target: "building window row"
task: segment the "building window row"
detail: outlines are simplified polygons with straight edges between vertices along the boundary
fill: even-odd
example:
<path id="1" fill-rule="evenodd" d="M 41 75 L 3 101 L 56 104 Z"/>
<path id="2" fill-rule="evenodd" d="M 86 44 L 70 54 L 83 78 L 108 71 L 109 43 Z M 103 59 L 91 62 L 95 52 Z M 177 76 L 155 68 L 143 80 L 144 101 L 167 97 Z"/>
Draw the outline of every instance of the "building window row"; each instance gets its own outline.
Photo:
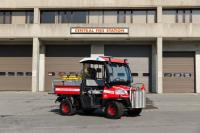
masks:
<path id="1" fill-rule="evenodd" d="M 168 10 L 163 10 L 163 23 L 200 23 L 200 10 L 198 9 L 172 9 Z"/>
<path id="2" fill-rule="evenodd" d="M 99 24 L 104 24 L 123 23 L 155 23 L 156 21 L 156 11 L 154 10 L 116 10 L 92 11 L 50 11 L 46 10 L 41 12 L 41 23 L 80 23 Z"/>
<path id="3" fill-rule="evenodd" d="M 84 11 L 42 11 L 41 14 L 41 23 L 87 23 L 88 19 L 87 21 L 88 12 Z"/>
<path id="4" fill-rule="evenodd" d="M 43 23 L 75 23 L 96 24 L 112 24 L 123 23 L 127 24 L 136 23 L 156 23 L 156 10 L 152 9 L 134 9 L 130 10 L 41 10 L 40 18 L 40 22 Z M 200 9 L 163 9 L 162 22 L 165 23 L 200 23 Z M 3 10 L 1 11 L 0 12 L 0 24 L 31 24 L 33 23 L 34 15 L 33 10 L 17 10 L 13 11 Z"/>
<path id="5" fill-rule="evenodd" d="M 0 24 L 26 24 L 33 23 L 33 11 L 0 11 Z"/>

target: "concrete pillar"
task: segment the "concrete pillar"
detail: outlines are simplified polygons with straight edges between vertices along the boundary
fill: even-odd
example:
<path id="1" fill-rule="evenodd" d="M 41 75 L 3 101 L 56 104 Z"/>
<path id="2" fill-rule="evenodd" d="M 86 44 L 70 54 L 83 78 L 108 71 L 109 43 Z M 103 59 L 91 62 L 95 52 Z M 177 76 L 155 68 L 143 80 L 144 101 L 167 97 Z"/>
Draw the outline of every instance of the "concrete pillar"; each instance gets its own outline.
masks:
<path id="1" fill-rule="evenodd" d="M 39 8 L 34 8 L 34 24 L 39 24 L 40 22 L 40 12 Z"/>
<path id="2" fill-rule="evenodd" d="M 91 47 L 91 57 L 94 56 L 104 56 L 104 45 L 100 44 L 92 44 Z"/>
<path id="3" fill-rule="evenodd" d="M 162 23 L 162 8 L 163 7 L 159 6 L 157 8 L 157 23 Z"/>
<path id="4" fill-rule="evenodd" d="M 45 46 L 41 44 L 40 43 L 40 48 L 39 63 L 39 91 L 45 91 Z"/>
<path id="5" fill-rule="evenodd" d="M 156 53 L 157 55 L 156 50 L 157 52 L 156 48 L 157 48 L 155 43 L 154 45 L 153 43 L 152 48 L 152 82 L 151 80 L 152 84 L 152 88 L 150 92 L 156 93 Z"/>
<path id="6" fill-rule="evenodd" d="M 195 53 L 195 64 L 196 72 L 195 70 L 196 74 L 196 93 L 200 93 L 200 50 L 197 50 Z"/>
<path id="7" fill-rule="evenodd" d="M 163 62 L 162 64 L 163 55 L 162 57 L 163 51 L 163 41 L 162 37 L 158 37 L 156 41 L 156 45 L 153 45 L 152 50 L 152 92 L 158 93 L 162 93 L 163 91 L 163 82 L 162 84 L 163 78 Z"/>
<path id="8" fill-rule="evenodd" d="M 32 63 L 32 92 L 38 92 L 39 88 L 39 54 L 40 42 L 38 38 L 33 38 L 33 48 Z"/>
<path id="9" fill-rule="evenodd" d="M 157 40 L 157 76 L 156 74 L 157 78 L 157 93 L 162 93 L 163 91 L 163 81 L 162 83 L 163 79 L 163 41 L 162 37 L 158 37 Z"/>

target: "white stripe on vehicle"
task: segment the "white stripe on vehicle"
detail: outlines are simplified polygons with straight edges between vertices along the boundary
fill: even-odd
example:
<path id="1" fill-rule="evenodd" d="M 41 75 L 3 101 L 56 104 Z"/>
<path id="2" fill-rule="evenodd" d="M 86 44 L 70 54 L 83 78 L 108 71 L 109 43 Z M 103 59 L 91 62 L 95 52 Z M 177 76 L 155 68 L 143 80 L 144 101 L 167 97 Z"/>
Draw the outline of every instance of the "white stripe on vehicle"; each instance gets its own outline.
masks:
<path id="1" fill-rule="evenodd" d="M 114 94 L 114 91 L 106 90 L 104 90 L 104 93 L 113 94 Z"/>
<path id="2" fill-rule="evenodd" d="M 80 89 L 68 88 L 57 88 L 54 90 L 59 91 L 80 91 Z"/>

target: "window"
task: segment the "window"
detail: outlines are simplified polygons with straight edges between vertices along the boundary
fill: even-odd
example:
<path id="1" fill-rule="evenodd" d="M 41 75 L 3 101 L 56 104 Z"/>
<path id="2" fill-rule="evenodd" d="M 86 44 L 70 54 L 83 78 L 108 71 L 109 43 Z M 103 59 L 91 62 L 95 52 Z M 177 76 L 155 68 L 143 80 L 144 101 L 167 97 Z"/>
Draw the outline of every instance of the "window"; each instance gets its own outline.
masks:
<path id="1" fill-rule="evenodd" d="M 7 24 L 11 24 L 11 12 L 5 12 L 4 16 L 5 14 L 4 18 L 5 16 L 4 20 L 4 23 Z"/>
<path id="2" fill-rule="evenodd" d="M 102 23 L 107 24 L 126 23 L 155 23 L 156 21 L 156 11 L 152 9 L 142 10 L 144 9 L 138 9 L 136 10 L 56 10 L 58 11 L 54 10 L 55 11 L 45 10 L 41 11 L 41 23 L 83 23 L 100 24 Z M 27 19 L 28 17 L 29 19 L 30 17 L 30 21 L 34 21 L 31 19 L 32 17 L 32 15 L 28 15 Z M 27 24 L 29 21 L 29 20 L 27 20 Z"/>
<path id="3" fill-rule="evenodd" d="M 0 24 L 20 24 L 33 23 L 33 11 L 1 11 L 0 14 Z"/>
<path id="4" fill-rule="evenodd" d="M 5 11 L 7 12 L 4 11 L 0 12 L 0 24 L 11 24 L 11 12 L 7 11 Z"/>
<path id="5" fill-rule="evenodd" d="M 0 72 L 0 76 L 6 76 L 6 72 Z"/>
<path id="6" fill-rule="evenodd" d="M 138 76 L 138 73 L 131 73 L 131 76 Z"/>
<path id="7" fill-rule="evenodd" d="M 193 23 L 200 23 L 200 10 L 196 9 L 192 10 L 192 18 L 191 18 Z"/>
<path id="8" fill-rule="evenodd" d="M 92 24 L 99 24 L 103 23 L 103 11 L 89 11 L 89 16 L 88 20 L 89 18 L 89 23 Z"/>
<path id="9" fill-rule="evenodd" d="M 178 77 L 176 78 L 181 77 L 182 77 L 182 74 L 180 73 L 174 73 L 174 77 Z"/>
<path id="10" fill-rule="evenodd" d="M 149 76 L 151 74 L 147 73 L 143 73 L 143 76 Z"/>
<path id="11" fill-rule="evenodd" d="M 28 76 L 32 76 L 32 72 L 26 72 L 25 75 Z"/>
<path id="12" fill-rule="evenodd" d="M 89 11 L 42 11 L 41 16 L 41 23 L 87 23 L 88 19 L 87 20 L 88 12 Z"/>
<path id="13" fill-rule="evenodd" d="M 66 23 L 67 22 L 66 18 L 65 13 L 66 12 L 63 11 L 59 12 L 59 16 L 58 20 L 59 18 L 58 22 L 61 23 Z"/>
<path id="14" fill-rule="evenodd" d="M 70 23 L 71 19 L 71 11 L 63 11 L 59 12 L 59 23 Z"/>
<path id="15" fill-rule="evenodd" d="M 163 13 L 163 22 L 168 23 L 191 23 L 193 18 L 193 10 L 189 9 L 166 9 L 168 10 L 164 10 Z M 194 14 L 195 16 L 195 13 Z"/>
<path id="16" fill-rule="evenodd" d="M 127 12 L 124 11 L 118 11 L 118 19 L 117 17 L 118 23 L 125 23 L 126 21 L 126 17 L 125 13 Z"/>
<path id="17" fill-rule="evenodd" d="M 4 12 L 0 12 L 0 24 L 3 24 L 4 22 Z"/>
<path id="18" fill-rule="evenodd" d="M 155 23 L 156 19 L 156 11 L 152 9 L 144 10 L 140 9 L 138 10 L 90 10 L 92 11 L 84 10 L 81 11 L 77 10 L 78 11 L 70 10 L 61 10 L 55 11 L 45 10 L 41 12 L 41 23 L 85 23 L 98 24 L 103 23 L 107 24 L 126 23 Z M 30 15 L 26 18 L 31 18 L 32 15 Z"/>
<path id="19" fill-rule="evenodd" d="M 130 24 L 131 22 L 132 24 L 132 12 L 130 11 L 126 11 L 126 23 Z"/>
<path id="20" fill-rule="evenodd" d="M 192 74 L 190 73 L 184 73 L 184 77 L 187 78 L 191 78 Z"/>
<path id="21" fill-rule="evenodd" d="M 187 23 L 191 23 L 192 21 L 192 11 L 190 10 L 185 10 L 184 22 Z"/>
<path id="22" fill-rule="evenodd" d="M 129 69 L 126 65 L 120 64 L 114 64 L 112 63 L 107 65 L 108 71 L 111 75 L 109 75 L 109 80 L 111 83 L 118 82 L 126 82 L 131 81 L 131 75 L 129 73 Z"/>
<path id="23" fill-rule="evenodd" d="M 55 23 L 55 11 L 43 11 L 41 17 L 41 23 Z"/>
<path id="24" fill-rule="evenodd" d="M 34 17 L 33 16 L 33 12 L 32 11 L 28 11 L 27 13 L 26 11 L 26 23 L 31 24 L 29 23 L 33 23 Z"/>
<path id="25" fill-rule="evenodd" d="M 176 10 L 164 10 L 163 13 L 163 18 L 162 18 L 164 23 L 175 23 L 176 21 Z"/>
<path id="26" fill-rule="evenodd" d="M 22 72 L 17 72 L 17 76 L 24 76 L 24 73 Z"/>
<path id="27" fill-rule="evenodd" d="M 164 77 L 172 77 L 172 73 L 164 73 Z"/>
<path id="28" fill-rule="evenodd" d="M 118 23 L 117 22 L 117 11 L 104 11 L 103 14 L 103 23 L 108 24 Z"/>
<path id="29" fill-rule="evenodd" d="M 12 24 L 25 24 L 26 22 L 26 15 L 24 11 L 13 11 L 11 16 L 12 18 Z"/>
<path id="30" fill-rule="evenodd" d="M 15 72 L 8 72 L 8 76 L 15 76 Z"/>
<path id="31" fill-rule="evenodd" d="M 191 10 L 177 10 L 177 21 L 175 22 L 180 23 L 191 23 L 192 21 Z"/>
<path id="32" fill-rule="evenodd" d="M 74 11 L 73 10 L 72 15 L 71 23 L 86 23 L 87 21 L 87 12 L 85 11 Z"/>
<path id="33" fill-rule="evenodd" d="M 177 10 L 176 17 L 176 23 L 184 23 L 184 11 L 182 10 Z"/>
<path id="34" fill-rule="evenodd" d="M 148 11 L 147 12 L 147 23 L 155 23 L 156 21 L 156 12 L 154 10 L 150 10 Z"/>
<path id="35" fill-rule="evenodd" d="M 146 23 L 147 21 L 147 15 L 145 10 L 134 10 L 132 16 L 132 22 L 135 23 Z"/>

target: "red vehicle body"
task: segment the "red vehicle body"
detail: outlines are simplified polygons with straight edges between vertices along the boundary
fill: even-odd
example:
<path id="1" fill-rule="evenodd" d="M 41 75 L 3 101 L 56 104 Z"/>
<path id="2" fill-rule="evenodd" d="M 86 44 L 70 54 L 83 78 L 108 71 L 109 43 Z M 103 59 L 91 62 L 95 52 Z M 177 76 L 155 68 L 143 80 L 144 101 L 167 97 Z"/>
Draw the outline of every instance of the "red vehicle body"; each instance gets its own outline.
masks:
<path id="1" fill-rule="evenodd" d="M 53 81 L 53 85 L 54 93 L 58 95 L 57 101 L 61 102 L 60 103 L 60 111 L 62 115 L 71 115 L 75 114 L 77 110 L 81 110 L 87 113 L 91 113 L 97 109 L 102 109 L 105 113 L 108 118 L 119 119 L 123 115 L 124 111 L 127 111 L 129 115 L 134 116 L 140 114 L 142 110 L 145 106 L 145 89 L 144 84 L 141 83 L 133 84 L 133 80 L 131 76 L 131 72 L 129 68 L 127 60 L 119 59 L 108 57 L 92 57 L 88 58 L 85 58 L 80 61 L 83 65 L 82 80 L 78 83 L 70 84 L 74 81 L 57 80 Z"/>

